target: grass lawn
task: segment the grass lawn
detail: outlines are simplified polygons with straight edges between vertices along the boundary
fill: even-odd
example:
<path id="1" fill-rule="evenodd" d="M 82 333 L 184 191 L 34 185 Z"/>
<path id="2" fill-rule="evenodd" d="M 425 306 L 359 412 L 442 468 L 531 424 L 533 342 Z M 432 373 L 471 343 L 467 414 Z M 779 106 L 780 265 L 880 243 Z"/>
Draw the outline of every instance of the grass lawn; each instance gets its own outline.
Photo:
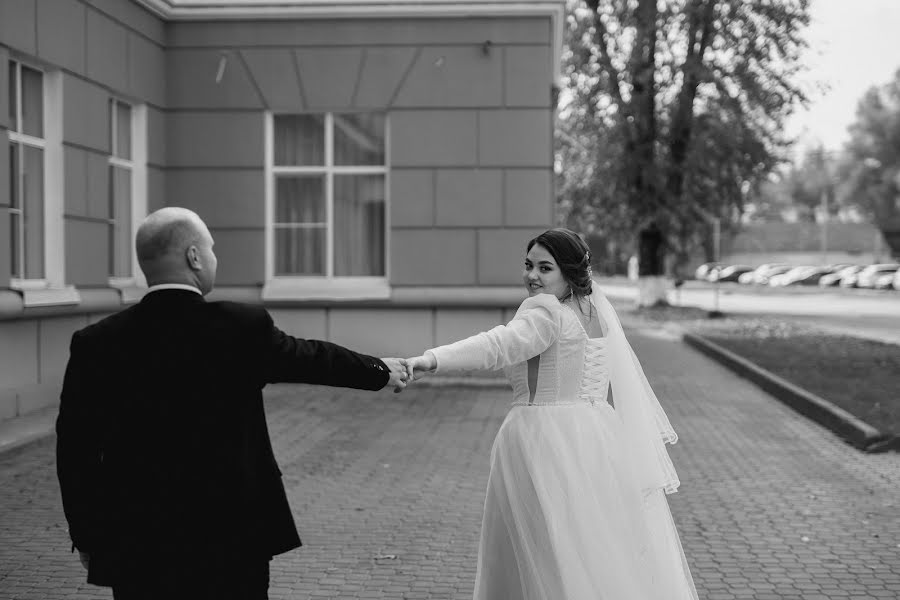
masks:
<path id="1" fill-rule="evenodd" d="M 708 319 L 705 312 L 698 309 L 669 307 L 645 309 L 625 309 L 625 316 L 648 323 L 676 322 L 683 327 L 704 337 L 846 410 L 882 432 L 900 434 L 900 346 L 822 332 L 808 325 L 793 322 L 789 317 L 767 316 L 731 316 L 720 319 Z"/>

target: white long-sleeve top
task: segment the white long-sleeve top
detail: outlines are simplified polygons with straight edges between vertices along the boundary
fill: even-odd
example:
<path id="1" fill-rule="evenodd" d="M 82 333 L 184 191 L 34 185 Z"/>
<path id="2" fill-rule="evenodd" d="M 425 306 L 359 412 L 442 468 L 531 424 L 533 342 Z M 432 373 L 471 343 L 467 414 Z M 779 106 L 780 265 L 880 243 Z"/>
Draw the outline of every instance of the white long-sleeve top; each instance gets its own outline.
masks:
<path id="1" fill-rule="evenodd" d="M 436 357 L 437 373 L 467 370 L 504 370 L 512 385 L 516 402 L 554 403 L 575 400 L 584 395 L 582 380 L 586 358 L 591 362 L 591 379 L 599 377 L 604 381 L 591 381 L 590 389 L 602 389 L 603 399 L 608 382 L 604 338 L 588 339 L 583 327 L 571 308 L 563 305 L 552 294 L 539 294 L 525 299 L 513 319 L 506 325 L 498 326 L 457 342 L 428 350 Z M 540 355 L 535 392 L 532 399 L 529 388 L 527 360 Z"/>

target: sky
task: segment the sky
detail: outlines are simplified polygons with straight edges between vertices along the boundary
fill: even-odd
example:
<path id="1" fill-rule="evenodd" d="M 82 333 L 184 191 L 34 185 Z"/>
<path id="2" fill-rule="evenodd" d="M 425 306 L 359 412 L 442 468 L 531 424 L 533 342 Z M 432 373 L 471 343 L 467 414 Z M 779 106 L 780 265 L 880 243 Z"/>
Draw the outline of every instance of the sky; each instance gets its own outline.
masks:
<path id="1" fill-rule="evenodd" d="M 804 147 L 821 143 L 829 150 L 839 150 L 848 138 L 847 127 L 854 121 L 858 101 L 871 86 L 887 83 L 900 66 L 900 0 L 812 0 L 812 23 L 807 34 L 811 45 L 806 55 L 810 70 L 803 78 L 804 83 L 813 88 L 810 107 L 793 115 L 787 125 L 787 132 L 799 137 L 799 146 Z M 825 91 L 814 91 L 817 82 L 828 87 Z"/>

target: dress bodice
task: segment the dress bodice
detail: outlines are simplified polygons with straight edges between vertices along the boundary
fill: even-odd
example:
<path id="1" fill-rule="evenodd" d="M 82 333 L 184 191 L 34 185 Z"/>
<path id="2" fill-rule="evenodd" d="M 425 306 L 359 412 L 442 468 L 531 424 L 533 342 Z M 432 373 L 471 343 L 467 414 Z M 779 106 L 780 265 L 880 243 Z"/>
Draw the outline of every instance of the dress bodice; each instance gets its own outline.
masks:
<path id="1" fill-rule="evenodd" d="M 537 377 L 532 379 L 536 389 L 531 393 L 527 361 L 507 366 L 504 371 L 512 386 L 515 404 L 550 404 L 580 402 L 606 402 L 609 388 L 609 374 L 605 338 L 588 338 L 576 314 L 566 305 L 562 313 L 562 325 L 559 339 L 539 355 Z"/>
<path id="2" fill-rule="evenodd" d="M 582 402 L 606 402 L 609 388 L 609 373 L 606 338 L 589 338 L 577 315 L 569 306 L 563 305 L 551 294 L 539 294 L 525 300 L 510 323 L 451 344 L 430 350 L 437 359 L 438 371 L 477 369 L 503 369 L 512 384 L 515 404 L 568 404 Z M 533 395 L 529 385 L 528 360 L 540 356 Z"/>

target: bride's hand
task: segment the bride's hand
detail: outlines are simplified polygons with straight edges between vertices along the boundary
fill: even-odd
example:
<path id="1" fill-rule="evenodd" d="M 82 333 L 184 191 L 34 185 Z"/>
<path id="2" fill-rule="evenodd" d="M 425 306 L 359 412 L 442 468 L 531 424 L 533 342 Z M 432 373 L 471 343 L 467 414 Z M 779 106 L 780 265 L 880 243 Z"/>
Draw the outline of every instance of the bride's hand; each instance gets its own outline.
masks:
<path id="1" fill-rule="evenodd" d="M 426 373 L 434 371 L 437 367 L 436 360 L 433 354 L 429 352 L 423 355 L 406 359 L 408 371 L 412 380 L 418 380 L 425 376 Z"/>

